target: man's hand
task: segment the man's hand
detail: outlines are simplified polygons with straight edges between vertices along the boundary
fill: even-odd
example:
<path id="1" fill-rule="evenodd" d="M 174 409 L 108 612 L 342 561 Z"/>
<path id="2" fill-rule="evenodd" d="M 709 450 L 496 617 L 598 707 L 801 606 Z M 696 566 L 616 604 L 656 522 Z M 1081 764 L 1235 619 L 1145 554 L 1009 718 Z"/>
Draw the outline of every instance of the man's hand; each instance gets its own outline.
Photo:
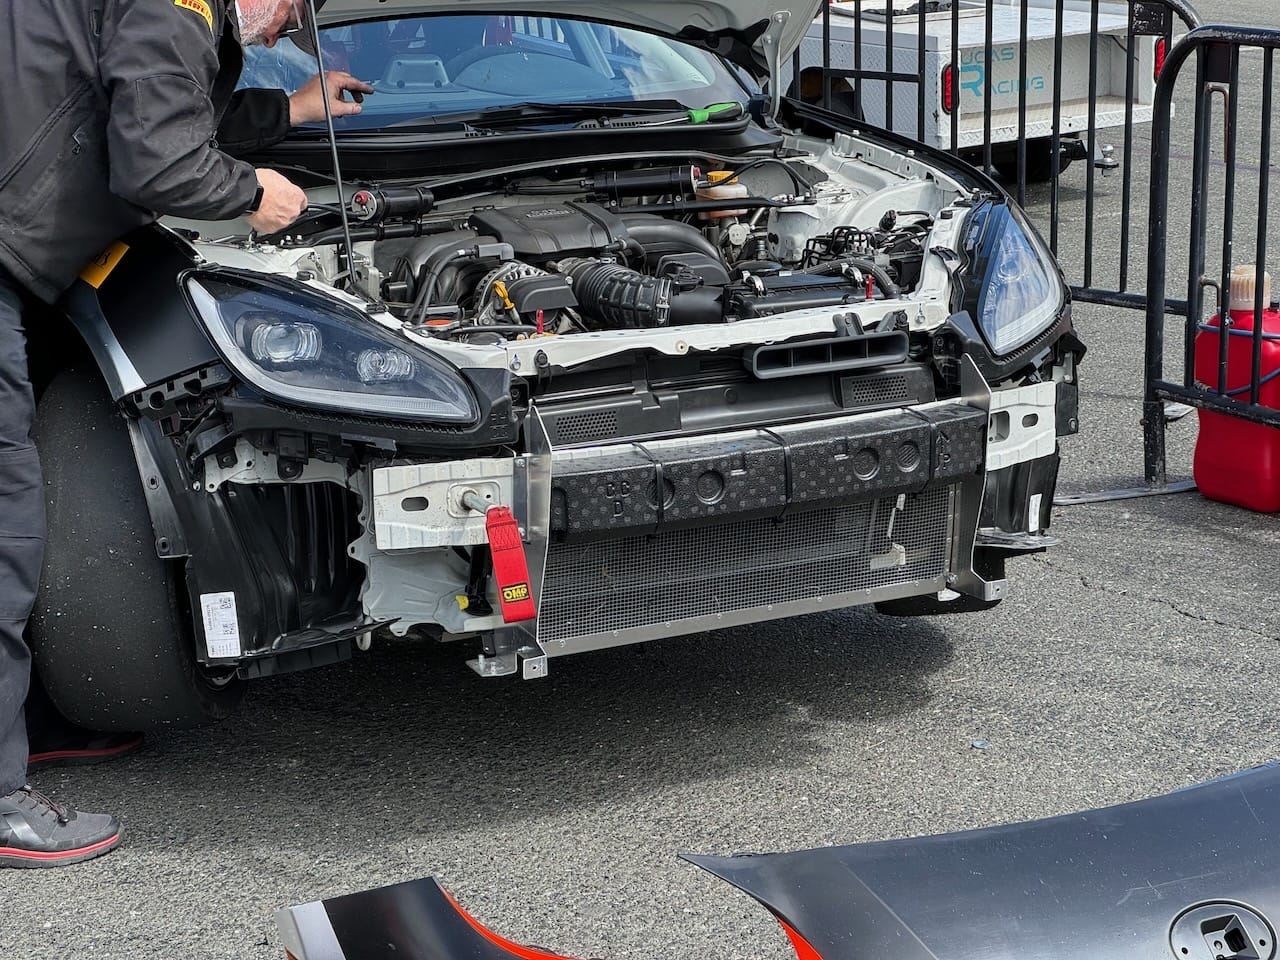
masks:
<path id="1" fill-rule="evenodd" d="M 263 195 L 258 210 L 246 217 L 247 222 L 256 232 L 268 234 L 282 230 L 297 220 L 308 206 L 308 199 L 304 191 L 279 173 L 269 169 L 256 169 L 258 183 L 263 187 Z"/>
<path id="2" fill-rule="evenodd" d="M 322 87 L 320 75 L 315 76 L 300 88 L 289 98 L 290 124 L 295 127 L 303 123 L 325 120 L 324 98 L 326 89 L 332 114 L 336 118 L 360 113 L 362 108 L 360 102 L 365 94 L 374 94 L 374 88 L 345 72 L 329 71 L 326 75 L 326 84 Z M 351 92 L 356 101 L 345 99 L 346 92 Z"/>

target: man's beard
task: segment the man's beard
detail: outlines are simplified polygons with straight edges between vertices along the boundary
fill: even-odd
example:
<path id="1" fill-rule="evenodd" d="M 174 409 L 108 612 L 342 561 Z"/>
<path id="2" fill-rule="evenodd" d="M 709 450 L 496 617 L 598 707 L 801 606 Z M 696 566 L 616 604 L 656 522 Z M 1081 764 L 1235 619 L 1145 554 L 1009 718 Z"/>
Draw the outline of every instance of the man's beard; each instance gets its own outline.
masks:
<path id="1" fill-rule="evenodd" d="M 241 4 L 240 10 L 240 38 L 242 46 L 255 46 L 263 43 L 275 17 L 275 4 L 260 1 Z"/>

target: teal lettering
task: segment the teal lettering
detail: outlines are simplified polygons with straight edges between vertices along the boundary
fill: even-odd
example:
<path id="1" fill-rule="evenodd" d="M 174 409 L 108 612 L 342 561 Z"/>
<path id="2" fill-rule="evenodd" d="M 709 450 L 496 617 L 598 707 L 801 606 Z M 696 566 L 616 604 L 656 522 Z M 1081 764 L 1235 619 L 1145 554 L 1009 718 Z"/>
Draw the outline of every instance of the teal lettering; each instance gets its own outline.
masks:
<path id="1" fill-rule="evenodd" d="M 961 87 L 965 90 L 969 90 L 978 97 L 983 96 L 983 86 L 985 79 L 985 69 L 979 65 L 966 65 L 961 68 Z M 973 75 L 973 79 L 966 79 L 966 75 Z"/>

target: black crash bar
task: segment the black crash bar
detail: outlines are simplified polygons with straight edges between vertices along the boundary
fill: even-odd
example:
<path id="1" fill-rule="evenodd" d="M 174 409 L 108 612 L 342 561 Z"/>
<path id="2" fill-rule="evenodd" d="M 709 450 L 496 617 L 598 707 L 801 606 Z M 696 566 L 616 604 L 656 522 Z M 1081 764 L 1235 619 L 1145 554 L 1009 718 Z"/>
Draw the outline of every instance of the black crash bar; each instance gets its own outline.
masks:
<path id="1" fill-rule="evenodd" d="M 552 471 L 551 531 L 554 539 L 566 541 L 598 540 L 649 534 L 731 518 L 784 517 L 788 512 L 918 492 L 932 484 L 957 482 L 976 475 L 984 464 L 988 419 L 986 411 L 961 402 L 945 401 L 908 408 L 804 422 L 765 429 L 657 441 L 619 444 L 555 458 Z"/>

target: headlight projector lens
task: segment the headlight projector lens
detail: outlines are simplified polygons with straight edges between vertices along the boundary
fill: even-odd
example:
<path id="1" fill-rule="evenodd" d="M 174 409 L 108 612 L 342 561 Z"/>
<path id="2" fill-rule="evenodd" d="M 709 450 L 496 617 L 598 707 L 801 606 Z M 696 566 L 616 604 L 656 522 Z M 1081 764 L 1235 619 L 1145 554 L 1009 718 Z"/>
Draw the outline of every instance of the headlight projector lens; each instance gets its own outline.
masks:
<path id="1" fill-rule="evenodd" d="M 264 322 L 254 328 L 250 338 L 250 352 L 255 361 L 279 366 L 315 361 L 320 355 L 322 348 L 321 334 L 315 325 L 307 323 Z"/>

